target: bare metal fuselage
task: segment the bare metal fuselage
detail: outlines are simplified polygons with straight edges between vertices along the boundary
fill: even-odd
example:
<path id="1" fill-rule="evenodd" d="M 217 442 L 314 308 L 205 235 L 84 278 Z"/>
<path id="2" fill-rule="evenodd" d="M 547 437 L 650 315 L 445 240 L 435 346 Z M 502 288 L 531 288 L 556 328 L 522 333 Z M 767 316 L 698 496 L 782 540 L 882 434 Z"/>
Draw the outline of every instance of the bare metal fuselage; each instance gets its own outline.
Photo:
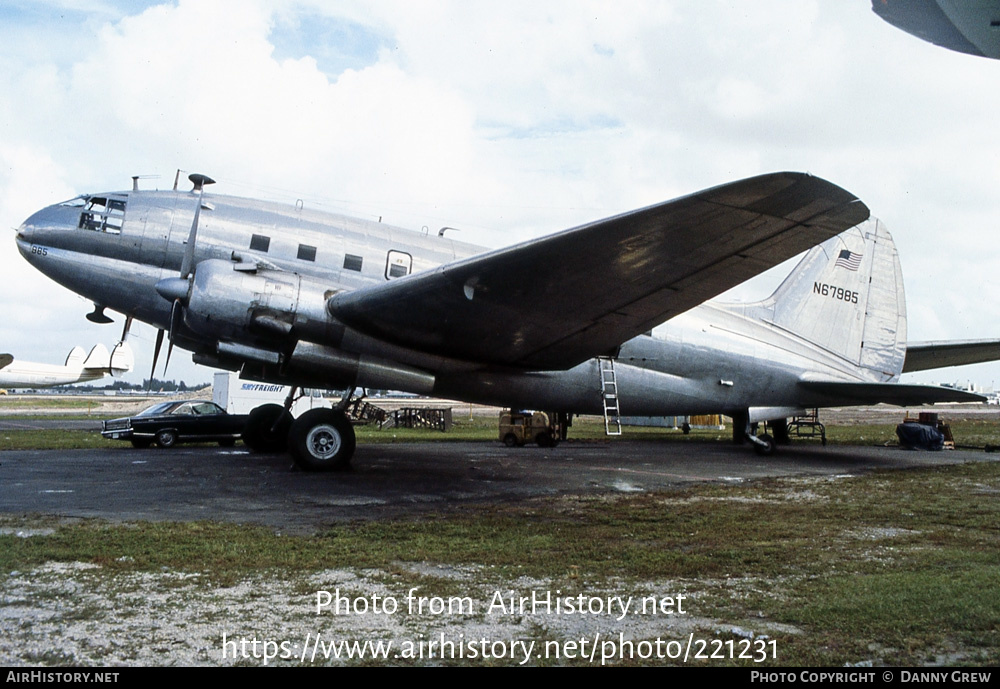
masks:
<path id="1" fill-rule="evenodd" d="M 566 370 L 528 371 L 479 363 L 410 348 L 359 332 L 333 318 L 325 307 L 330 295 L 415 274 L 484 251 L 479 247 L 372 222 L 266 202 L 205 194 L 194 257 L 204 290 L 189 297 L 192 306 L 172 321 L 172 301 L 156 286 L 178 276 L 199 196 L 175 191 L 132 191 L 101 195 L 95 211 L 92 196 L 46 208 L 29 218 L 18 231 L 17 246 L 26 259 L 49 277 L 98 304 L 170 331 L 175 344 L 194 352 L 195 362 L 242 371 L 248 377 L 319 387 L 365 386 L 435 394 L 469 401 L 580 413 L 602 413 L 602 388 L 597 358 Z M 886 370 L 876 375 L 851 360 L 762 319 L 758 307 L 707 302 L 657 327 L 652 334 L 625 341 L 617 354 L 617 382 L 622 414 L 643 415 L 750 412 L 760 418 L 784 416 L 797 409 L 838 403 L 832 396 L 801 388 L 799 381 L 815 379 L 851 382 L 892 382 L 900 370 Z M 214 312 L 198 315 L 196 300 L 211 302 Z"/>

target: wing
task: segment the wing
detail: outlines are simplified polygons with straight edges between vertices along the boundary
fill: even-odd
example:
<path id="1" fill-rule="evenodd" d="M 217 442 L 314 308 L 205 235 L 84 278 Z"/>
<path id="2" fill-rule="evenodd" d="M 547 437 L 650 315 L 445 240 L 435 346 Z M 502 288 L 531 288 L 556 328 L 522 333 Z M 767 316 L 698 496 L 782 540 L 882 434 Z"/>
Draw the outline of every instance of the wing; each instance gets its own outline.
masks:
<path id="1" fill-rule="evenodd" d="M 900 406 L 912 406 L 945 402 L 983 402 L 986 398 L 979 395 L 951 388 L 928 385 L 889 383 L 834 382 L 816 381 L 801 381 L 797 384 L 806 390 L 827 396 L 831 398 L 821 406 L 854 405 L 885 403 Z"/>
<path id="2" fill-rule="evenodd" d="M 907 343 L 903 372 L 919 371 L 1000 360 L 1000 340 L 970 340 L 966 341 L 943 341 Z"/>
<path id="3" fill-rule="evenodd" d="M 12 355 L 7 353 L 3 353 L 5 354 L 0 354 L 0 369 L 2 369 L 9 365 L 14 359 Z"/>
<path id="4" fill-rule="evenodd" d="M 611 353 L 622 343 L 868 218 L 868 208 L 850 193 L 822 179 L 799 173 L 776 173 L 735 182 L 504 249 L 447 264 L 439 268 L 373 287 L 333 295 L 328 302 L 329 312 L 357 330 L 399 345 L 471 361 L 530 369 L 566 369 L 596 355 Z"/>
<path id="5" fill-rule="evenodd" d="M 999 9 L 995 0 L 972 2 L 948 2 L 946 9 L 939 0 L 872 0 L 872 10 L 888 23 L 912 35 L 939 46 L 963 53 L 994 58 L 1000 57 L 1000 48 L 995 37 L 995 28 Z"/>

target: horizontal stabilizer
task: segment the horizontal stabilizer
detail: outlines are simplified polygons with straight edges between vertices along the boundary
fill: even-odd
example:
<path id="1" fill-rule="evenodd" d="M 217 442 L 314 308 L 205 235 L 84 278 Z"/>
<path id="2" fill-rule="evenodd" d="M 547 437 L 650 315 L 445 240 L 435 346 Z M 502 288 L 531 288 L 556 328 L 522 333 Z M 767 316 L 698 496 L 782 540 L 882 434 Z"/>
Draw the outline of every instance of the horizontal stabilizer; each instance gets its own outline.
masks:
<path id="1" fill-rule="evenodd" d="M 800 381 L 798 385 L 803 389 L 829 397 L 828 402 L 818 406 L 853 405 L 884 403 L 900 406 L 911 406 L 947 402 L 984 402 L 985 398 L 976 394 L 952 388 L 928 385 L 889 383 L 846 382 L 824 381 Z"/>
<path id="2" fill-rule="evenodd" d="M 0 354 L 0 369 L 1 369 L 9 365 L 13 361 L 13 357 L 10 353 Z"/>
<path id="3" fill-rule="evenodd" d="M 1000 360 L 1000 340 L 969 340 L 965 341 L 937 341 L 913 343 L 907 344 L 903 373 Z"/>

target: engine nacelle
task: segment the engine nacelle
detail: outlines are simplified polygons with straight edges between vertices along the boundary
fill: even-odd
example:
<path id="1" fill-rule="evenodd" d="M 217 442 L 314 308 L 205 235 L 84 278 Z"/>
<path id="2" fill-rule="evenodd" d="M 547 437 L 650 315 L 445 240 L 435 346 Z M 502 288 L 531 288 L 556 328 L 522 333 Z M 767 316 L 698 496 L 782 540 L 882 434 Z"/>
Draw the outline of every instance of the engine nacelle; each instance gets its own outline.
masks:
<path id="1" fill-rule="evenodd" d="M 344 326 L 330 316 L 325 307 L 327 299 L 335 292 L 315 279 L 279 270 L 244 270 L 240 264 L 218 259 L 209 259 L 198 264 L 186 296 L 184 312 L 184 324 L 197 334 L 220 341 L 246 342 L 248 332 L 258 344 L 273 341 L 288 344 L 290 335 L 297 339 L 336 345 L 343 336 Z"/>

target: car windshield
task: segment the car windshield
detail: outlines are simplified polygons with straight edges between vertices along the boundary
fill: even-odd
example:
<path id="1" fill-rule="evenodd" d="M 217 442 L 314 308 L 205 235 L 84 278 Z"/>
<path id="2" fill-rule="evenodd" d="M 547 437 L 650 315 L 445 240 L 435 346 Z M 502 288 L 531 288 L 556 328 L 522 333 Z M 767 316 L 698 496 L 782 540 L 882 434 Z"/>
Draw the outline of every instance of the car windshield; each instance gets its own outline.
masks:
<path id="1" fill-rule="evenodd" d="M 165 413 L 169 408 L 175 404 L 174 402 L 162 402 L 147 408 L 135 415 L 138 416 L 150 416 Z"/>

